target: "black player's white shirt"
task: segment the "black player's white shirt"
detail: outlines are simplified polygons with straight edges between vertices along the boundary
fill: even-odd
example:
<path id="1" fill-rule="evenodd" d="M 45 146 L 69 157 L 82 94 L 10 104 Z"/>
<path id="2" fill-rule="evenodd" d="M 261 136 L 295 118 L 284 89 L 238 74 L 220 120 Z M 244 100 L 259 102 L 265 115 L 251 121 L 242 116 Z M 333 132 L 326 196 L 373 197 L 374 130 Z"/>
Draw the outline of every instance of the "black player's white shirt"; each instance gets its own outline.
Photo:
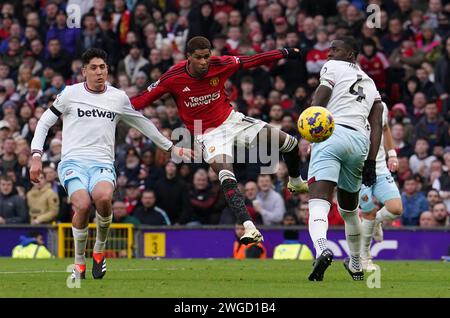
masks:
<path id="1" fill-rule="evenodd" d="M 330 60 L 325 63 L 321 70 L 320 77 L 320 84 L 332 88 L 332 94 L 328 103 L 327 108 L 333 115 L 336 124 L 341 124 L 350 126 L 368 136 L 370 131 L 367 128 L 367 119 L 375 100 L 382 100 L 373 81 L 358 65 L 344 61 Z"/>
<path id="2" fill-rule="evenodd" d="M 42 150 L 49 127 L 54 125 L 59 115 L 62 115 L 63 125 L 62 160 L 74 160 L 86 162 L 110 163 L 114 161 L 115 132 L 118 121 L 122 120 L 140 131 L 162 149 L 167 150 L 172 146 L 172 142 L 163 136 L 157 129 L 151 121 L 144 117 L 141 113 L 134 110 L 127 95 L 122 91 L 111 86 L 106 86 L 105 91 L 99 93 L 89 90 L 84 82 L 67 87 L 58 95 L 51 108 L 44 113 L 39 121 L 31 146 L 33 150 Z"/>

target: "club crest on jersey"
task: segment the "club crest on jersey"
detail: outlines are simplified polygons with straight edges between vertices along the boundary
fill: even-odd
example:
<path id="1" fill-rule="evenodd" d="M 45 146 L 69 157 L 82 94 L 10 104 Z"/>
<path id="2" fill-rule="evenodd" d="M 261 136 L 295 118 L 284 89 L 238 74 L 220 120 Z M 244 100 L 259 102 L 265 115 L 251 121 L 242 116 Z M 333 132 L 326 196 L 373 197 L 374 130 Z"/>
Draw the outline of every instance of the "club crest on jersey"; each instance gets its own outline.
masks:
<path id="1" fill-rule="evenodd" d="M 215 151 L 215 146 L 212 146 L 208 148 L 208 150 L 211 154 L 212 153 Z"/>
<path id="2" fill-rule="evenodd" d="M 361 201 L 367 202 L 368 200 L 368 196 L 367 195 L 363 195 L 361 199 L 363 200 Z"/>
<path id="3" fill-rule="evenodd" d="M 148 87 L 148 91 L 150 92 L 151 91 L 155 88 L 156 88 L 160 81 L 161 80 L 157 80 L 157 81 L 153 83 Z"/>
<path id="4" fill-rule="evenodd" d="M 219 77 L 214 77 L 209 81 L 211 82 L 209 82 L 212 87 L 216 87 L 219 83 Z"/>

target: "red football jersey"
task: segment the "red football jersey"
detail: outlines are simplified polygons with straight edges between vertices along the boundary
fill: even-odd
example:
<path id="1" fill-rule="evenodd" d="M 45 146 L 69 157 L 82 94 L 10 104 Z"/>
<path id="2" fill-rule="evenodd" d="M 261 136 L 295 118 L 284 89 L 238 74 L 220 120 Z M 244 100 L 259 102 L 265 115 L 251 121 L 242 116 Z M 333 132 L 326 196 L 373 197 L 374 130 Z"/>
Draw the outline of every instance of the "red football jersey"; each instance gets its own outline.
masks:
<path id="1" fill-rule="evenodd" d="M 140 95 L 131 99 L 131 102 L 135 109 L 140 109 L 144 108 L 165 94 L 170 93 L 174 99 L 178 108 L 180 118 L 192 134 L 200 134 L 208 129 L 220 126 L 226 119 L 232 110 L 229 100 L 225 92 L 224 85 L 227 79 L 241 68 L 249 68 L 269 63 L 284 57 L 285 55 L 282 50 L 274 50 L 263 53 L 257 54 L 250 56 L 211 56 L 209 69 L 206 75 L 200 78 L 192 77 L 187 70 L 187 61 L 183 61 L 174 66 L 162 75 L 160 79 L 148 87 L 147 91 Z"/>

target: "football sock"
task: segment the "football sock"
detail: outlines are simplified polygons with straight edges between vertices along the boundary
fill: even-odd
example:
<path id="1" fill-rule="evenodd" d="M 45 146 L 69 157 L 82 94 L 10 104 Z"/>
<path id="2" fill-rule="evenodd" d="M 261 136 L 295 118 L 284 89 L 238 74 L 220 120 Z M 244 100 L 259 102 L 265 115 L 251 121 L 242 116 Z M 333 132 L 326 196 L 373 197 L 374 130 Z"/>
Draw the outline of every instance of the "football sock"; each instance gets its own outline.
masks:
<path id="1" fill-rule="evenodd" d="M 283 158 L 286 163 L 288 171 L 290 178 L 289 178 L 292 185 L 298 185 L 303 181 L 300 176 L 300 168 L 299 170 L 300 162 L 300 158 L 298 152 L 298 142 L 296 138 L 292 136 L 288 135 L 284 143 L 280 148 L 280 152 L 282 153 Z"/>
<path id="2" fill-rule="evenodd" d="M 308 223 L 310 236 L 315 248 L 316 252 L 316 258 L 318 258 L 323 251 L 327 248 L 327 240 L 328 218 L 328 214 L 331 206 L 329 202 L 325 200 L 319 199 L 309 199 L 309 218 Z"/>
<path id="3" fill-rule="evenodd" d="M 382 207 L 376 214 L 376 220 L 377 224 L 380 223 L 385 220 L 389 220 L 389 221 L 397 219 L 399 216 L 392 213 L 387 210 L 386 207 Z"/>
<path id="4" fill-rule="evenodd" d="M 362 222 L 362 244 L 361 255 L 364 257 L 369 257 L 370 253 L 370 247 L 374 230 L 375 222 L 375 220 L 371 220 L 363 219 Z"/>
<path id="5" fill-rule="evenodd" d="M 105 248 L 105 245 L 107 238 L 110 226 L 112 222 L 112 214 L 106 217 L 101 216 L 97 211 L 96 213 L 96 239 L 94 247 L 94 253 L 103 253 Z"/>
<path id="6" fill-rule="evenodd" d="M 346 238 L 350 253 L 350 269 L 354 272 L 361 271 L 360 257 L 361 247 L 361 223 L 356 209 L 352 211 L 341 209 L 343 208 L 337 207 L 345 223 L 345 232 Z"/>
<path id="7" fill-rule="evenodd" d="M 72 231 L 74 239 L 75 259 L 75 264 L 81 265 L 85 265 L 86 262 L 85 257 L 86 246 L 87 242 L 88 232 L 88 227 L 87 227 L 83 229 L 78 229 L 72 226 Z"/>
<path id="8" fill-rule="evenodd" d="M 237 182 L 233 172 L 226 170 L 221 170 L 219 173 L 219 179 L 222 185 L 222 189 L 225 196 L 225 199 L 229 207 L 234 213 L 239 224 L 243 224 L 247 221 L 251 221 L 250 215 L 248 213 L 245 204 L 245 200 L 243 194 L 239 190 L 237 186 Z"/>

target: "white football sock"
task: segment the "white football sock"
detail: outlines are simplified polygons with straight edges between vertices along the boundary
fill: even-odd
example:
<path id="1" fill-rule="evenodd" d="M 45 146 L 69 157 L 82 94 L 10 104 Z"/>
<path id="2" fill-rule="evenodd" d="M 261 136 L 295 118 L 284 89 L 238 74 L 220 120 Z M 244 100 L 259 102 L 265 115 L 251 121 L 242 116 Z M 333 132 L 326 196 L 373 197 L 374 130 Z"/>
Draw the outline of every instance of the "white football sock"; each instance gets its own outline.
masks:
<path id="1" fill-rule="evenodd" d="M 318 258 L 323 251 L 327 248 L 327 241 L 328 219 L 328 215 L 331 205 L 328 201 L 320 199 L 309 199 L 309 218 L 308 223 L 310 236 L 315 248 L 316 252 L 316 258 Z"/>
<path id="2" fill-rule="evenodd" d="M 362 222 L 362 237 L 361 256 L 365 257 L 369 257 L 370 255 L 370 247 L 374 230 L 375 222 L 375 220 L 371 220 L 363 219 Z"/>
<path id="3" fill-rule="evenodd" d="M 340 213 L 345 222 L 345 230 L 346 238 L 348 245 L 350 253 L 350 269 L 354 272 L 361 271 L 360 259 L 361 245 L 361 223 L 356 209 L 352 211 L 341 209 L 343 208 L 337 207 Z"/>
<path id="4" fill-rule="evenodd" d="M 75 264 L 80 265 L 86 265 L 85 254 L 88 235 L 88 227 L 87 227 L 83 229 L 78 229 L 72 226 L 72 231 L 74 239 L 75 259 Z"/>
<path id="5" fill-rule="evenodd" d="M 108 236 L 109 229 L 112 222 L 112 213 L 110 216 L 106 217 L 101 216 L 97 211 L 96 213 L 96 239 L 94 247 L 94 252 L 97 253 L 103 253 L 105 248 L 106 241 Z"/>
<path id="6" fill-rule="evenodd" d="M 392 213 L 387 210 L 386 207 L 382 207 L 376 214 L 376 222 L 379 223 L 380 223 L 385 220 L 389 220 L 391 221 L 397 219 L 399 216 Z"/>

